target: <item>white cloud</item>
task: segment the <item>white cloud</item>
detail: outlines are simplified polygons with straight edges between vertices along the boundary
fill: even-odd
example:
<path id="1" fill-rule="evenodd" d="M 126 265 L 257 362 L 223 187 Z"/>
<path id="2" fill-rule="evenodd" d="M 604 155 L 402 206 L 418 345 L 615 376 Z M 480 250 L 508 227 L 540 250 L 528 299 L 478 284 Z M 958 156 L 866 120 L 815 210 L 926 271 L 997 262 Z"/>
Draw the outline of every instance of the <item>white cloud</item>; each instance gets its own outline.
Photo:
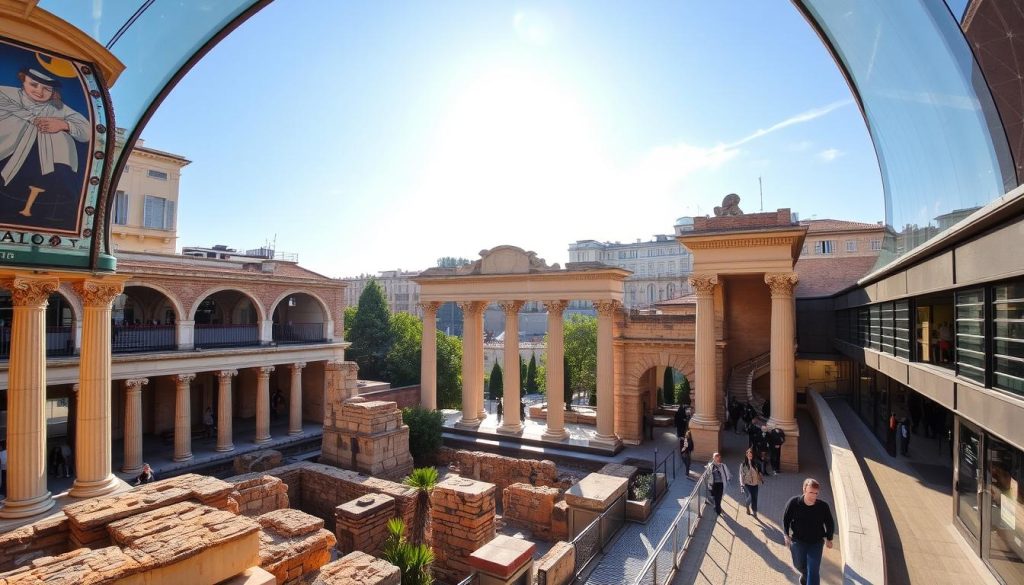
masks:
<path id="1" fill-rule="evenodd" d="M 729 148 L 737 147 L 753 140 L 782 129 L 799 124 L 811 121 L 824 116 L 840 108 L 851 104 L 853 100 L 847 99 L 828 104 L 822 107 L 812 109 L 799 113 L 773 125 L 764 129 L 759 129 L 748 135 L 728 145 Z"/>
<path id="2" fill-rule="evenodd" d="M 829 148 L 822 151 L 817 154 L 818 158 L 826 162 L 831 162 L 844 155 L 845 153 L 837 149 L 833 148 Z"/>

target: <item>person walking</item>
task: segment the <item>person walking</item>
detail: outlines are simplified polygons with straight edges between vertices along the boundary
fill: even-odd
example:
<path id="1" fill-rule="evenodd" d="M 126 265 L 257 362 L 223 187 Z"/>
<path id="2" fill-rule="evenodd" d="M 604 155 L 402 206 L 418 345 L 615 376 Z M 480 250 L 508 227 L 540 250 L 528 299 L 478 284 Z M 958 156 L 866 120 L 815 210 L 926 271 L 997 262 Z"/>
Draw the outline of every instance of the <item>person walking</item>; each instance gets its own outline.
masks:
<path id="1" fill-rule="evenodd" d="M 721 502 L 723 497 L 725 485 L 727 485 L 731 479 L 728 469 L 722 462 L 720 453 L 715 452 L 711 461 L 708 463 L 707 468 L 711 474 L 711 493 L 713 500 L 716 513 L 722 514 Z"/>
<path id="2" fill-rule="evenodd" d="M 692 460 L 692 454 L 694 447 L 692 433 L 687 429 L 680 440 L 680 451 L 682 460 L 685 467 L 687 477 L 689 477 Z"/>
<path id="3" fill-rule="evenodd" d="M 503 407 L 502 400 L 500 397 L 497 402 L 496 408 L 497 422 L 500 423 L 502 419 L 503 413 Z"/>
<path id="4" fill-rule="evenodd" d="M 758 491 L 763 482 L 763 474 L 755 458 L 753 449 L 748 448 L 745 453 L 745 457 L 739 467 L 739 471 L 738 475 L 740 483 L 740 491 L 746 495 L 746 510 L 748 515 L 752 514 L 755 519 L 757 519 L 758 500 Z"/>
<path id="5" fill-rule="evenodd" d="M 908 454 L 910 438 L 910 426 L 905 418 L 898 423 L 897 429 L 900 446 L 900 451 L 903 456 L 907 456 Z"/>
<path id="6" fill-rule="evenodd" d="M 794 566 L 801 576 L 800 585 L 820 585 L 820 568 L 823 550 L 823 545 L 832 548 L 835 525 L 829 505 L 824 501 L 819 499 L 820 483 L 811 477 L 803 481 L 802 494 L 791 498 L 787 504 L 783 517 L 783 528 L 786 546 L 790 548 Z"/>
<path id="7" fill-rule="evenodd" d="M 773 471 L 776 476 L 780 471 L 782 445 L 784 444 L 786 439 L 784 431 L 780 428 L 776 427 L 769 430 L 768 440 L 770 451 L 770 460 Z"/>

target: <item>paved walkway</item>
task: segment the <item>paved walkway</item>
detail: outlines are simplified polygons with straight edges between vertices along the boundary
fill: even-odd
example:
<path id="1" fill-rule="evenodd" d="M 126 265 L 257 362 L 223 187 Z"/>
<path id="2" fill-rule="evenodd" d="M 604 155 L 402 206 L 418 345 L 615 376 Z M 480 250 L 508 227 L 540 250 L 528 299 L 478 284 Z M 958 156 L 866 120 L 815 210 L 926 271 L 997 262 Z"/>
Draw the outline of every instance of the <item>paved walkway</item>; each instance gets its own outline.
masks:
<path id="1" fill-rule="evenodd" d="M 998 583 L 977 556 L 970 552 L 965 541 L 952 524 L 951 465 L 947 442 L 941 452 L 938 444 L 915 435 L 910 444 L 911 459 L 891 456 L 843 398 L 829 401 L 864 472 L 881 525 L 885 549 L 887 585 L 896 585 L 924 583 L 930 585 L 959 584 L 993 584 Z"/>

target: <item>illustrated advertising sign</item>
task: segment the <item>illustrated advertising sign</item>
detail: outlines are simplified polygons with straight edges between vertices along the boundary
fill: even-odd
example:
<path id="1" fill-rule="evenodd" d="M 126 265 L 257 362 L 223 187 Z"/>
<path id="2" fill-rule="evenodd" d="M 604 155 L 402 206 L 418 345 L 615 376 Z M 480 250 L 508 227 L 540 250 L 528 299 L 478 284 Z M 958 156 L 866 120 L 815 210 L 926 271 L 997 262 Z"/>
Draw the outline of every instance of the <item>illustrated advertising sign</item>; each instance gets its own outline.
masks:
<path id="1" fill-rule="evenodd" d="M 92 66 L 0 37 L 0 265 L 88 268 L 98 214 L 108 142 L 111 138 L 110 111 L 106 104 L 107 94 Z M 113 258 L 107 258 L 107 265 L 92 268 L 113 270 Z"/>

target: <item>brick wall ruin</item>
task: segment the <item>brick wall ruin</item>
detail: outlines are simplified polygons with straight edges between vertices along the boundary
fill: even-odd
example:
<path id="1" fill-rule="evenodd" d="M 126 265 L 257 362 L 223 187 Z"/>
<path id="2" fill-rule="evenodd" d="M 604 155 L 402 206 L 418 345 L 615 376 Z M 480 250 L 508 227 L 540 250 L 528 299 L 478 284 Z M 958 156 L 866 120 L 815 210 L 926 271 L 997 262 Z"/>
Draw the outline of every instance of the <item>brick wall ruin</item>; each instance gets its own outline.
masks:
<path id="1" fill-rule="evenodd" d="M 538 486 L 555 487 L 565 489 L 571 484 L 571 480 L 559 478 L 558 469 L 552 461 L 546 460 L 519 459 L 477 451 L 472 452 L 447 448 L 440 448 L 438 456 L 439 462 L 449 465 L 453 472 L 465 477 L 495 484 L 499 493 L 512 484 L 521 483 Z"/>
<path id="2" fill-rule="evenodd" d="M 453 475 L 438 483 L 431 494 L 432 522 L 432 547 L 435 554 L 434 573 L 439 580 L 452 583 L 458 582 L 470 573 L 469 557 L 476 550 L 492 540 L 495 535 L 495 488 L 493 484 Z"/>

